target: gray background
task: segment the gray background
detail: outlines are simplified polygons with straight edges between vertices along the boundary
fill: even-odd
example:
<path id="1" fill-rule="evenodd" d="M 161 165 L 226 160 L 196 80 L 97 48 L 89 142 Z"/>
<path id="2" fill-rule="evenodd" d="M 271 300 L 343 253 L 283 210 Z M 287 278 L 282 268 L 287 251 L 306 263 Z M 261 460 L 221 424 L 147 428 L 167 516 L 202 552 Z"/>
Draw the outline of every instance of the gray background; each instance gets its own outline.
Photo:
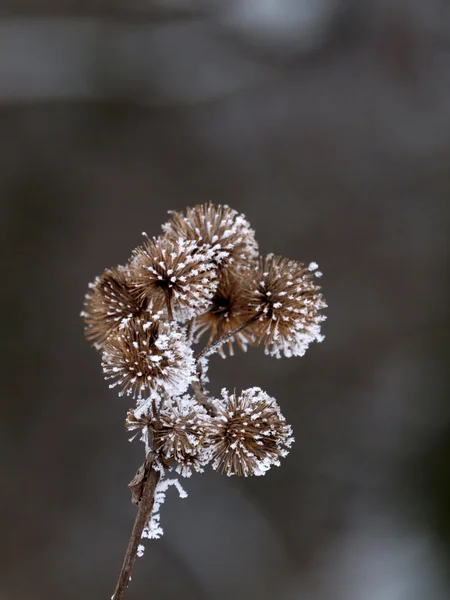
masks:
<path id="1" fill-rule="evenodd" d="M 228 479 L 212 472 L 184 481 L 190 497 L 181 501 L 172 488 L 162 510 L 163 540 L 146 543 L 145 556 L 136 563 L 129 599 L 424 600 L 448 599 L 450 534 L 449 315 L 448 251 L 450 175 L 450 4 L 442 0 L 413 1 L 337 0 L 166 0 L 110 3 L 92 0 L 3 0 L 0 9 L 0 221 L 4 268 L 0 443 L 2 471 L 0 599 L 98 599 L 111 597 L 134 516 L 127 485 L 142 460 L 141 444 L 130 444 L 123 425 L 128 403 L 114 395 L 102 378 L 99 358 L 84 340 L 80 312 L 87 284 L 106 267 L 125 262 L 143 230 L 157 235 L 168 211 L 210 200 L 242 210 L 255 228 L 262 252 L 274 252 L 305 261 L 317 261 L 324 273 L 323 290 L 329 304 L 325 343 L 311 347 L 303 359 L 274 360 L 255 350 L 224 361 L 215 356 L 210 363 L 211 388 L 260 386 L 276 397 L 296 434 L 296 443 L 281 467 L 253 480 Z"/>

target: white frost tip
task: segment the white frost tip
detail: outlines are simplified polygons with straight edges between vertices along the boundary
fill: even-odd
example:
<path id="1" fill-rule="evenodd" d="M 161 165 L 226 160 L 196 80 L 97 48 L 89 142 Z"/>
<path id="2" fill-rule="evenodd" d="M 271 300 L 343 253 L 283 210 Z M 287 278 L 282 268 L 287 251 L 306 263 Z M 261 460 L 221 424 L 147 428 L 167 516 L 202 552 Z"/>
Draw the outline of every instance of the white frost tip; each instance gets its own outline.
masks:
<path id="1" fill-rule="evenodd" d="M 142 557 L 144 555 L 145 547 L 141 544 L 140 544 L 137 549 L 137 555 L 138 557 Z"/>
<path id="2" fill-rule="evenodd" d="M 311 262 L 308 267 L 309 272 L 310 271 L 314 271 L 318 268 L 318 264 L 315 262 Z"/>

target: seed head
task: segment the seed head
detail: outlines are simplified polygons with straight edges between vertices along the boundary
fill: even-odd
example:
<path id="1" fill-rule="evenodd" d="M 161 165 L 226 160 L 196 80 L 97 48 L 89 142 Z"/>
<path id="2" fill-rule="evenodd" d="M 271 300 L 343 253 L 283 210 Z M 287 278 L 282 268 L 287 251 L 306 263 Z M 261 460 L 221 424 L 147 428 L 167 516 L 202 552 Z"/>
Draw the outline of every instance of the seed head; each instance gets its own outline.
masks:
<path id="1" fill-rule="evenodd" d="M 196 321 L 197 331 L 196 336 L 198 340 L 204 333 L 209 332 L 208 346 L 230 332 L 236 329 L 245 322 L 245 306 L 242 301 L 242 278 L 234 271 L 228 270 L 221 273 L 219 284 L 216 292 L 212 299 L 212 303 L 208 311 L 199 317 Z M 219 350 L 220 355 L 225 358 L 224 346 L 227 346 L 230 355 L 234 354 L 233 344 L 235 341 L 241 350 L 246 351 L 250 334 L 243 330 L 226 341 L 226 343 Z"/>
<path id="2" fill-rule="evenodd" d="M 174 325 L 158 320 L 157 316 L 153 315 L 153 320 L 133 319 L 126 323 L 117 333 L 110 336 L 105 345 L 102 364 L 106 379 L 116 379 L 109 387 L 121 386 L 120 396 L 129 395 L 139 399 L 145 395 L 149 396 L 156 391 L 163 391 L 170 396 L 177 396 L 184 393 L 195 376 L 195 363 L 192 350 L 186 343 L 184 333 Z"/>
<path id="3" fill-rule="evenodd" d="M 264 340 L 265 353 L 279 358 L 283 354 L 288 357 L 295 356 L 303 356 L 312 341 L 320 342 L 324 339 L 320 332 L 322 322 L 327 318 L 319 312 L 327 306 L 325 300 L 319 292 L 320 288 L 314 280 L 314 276 L 321 276 L 320 272 L 313 273 L 318 266 L 312 262 L 309 268 L 299 262 L 278 256 L 268 255 L 250 279 L 242 296 L 242 301 L 246 306 L 246 316 L 256 318 L 250 329 L 255 334 L 257 346 Z"/>
<path id="4" fill-rule="evenodd" d="M 191 396 L 186 395 L 180 398 L 167 400 L 161 406 L 158 425 L 154 432 L 154 449 L 166 460 L 173 460 L 177 462 L 176 471 L 185 477 L 189 477 L 193 470 L 203 473 L 203 467 L 209 460 L 209 454 L 205 442 L 209 429 L 211 418 L 203 407 L 198 404 Z"/>
<path id="5" fill-rule="evenodd" d="M 129 431 L 133 432 L 134 431 L 143 430 L 147 428 L 153 428 L 154 422 L 153 409 L 151 401 L 145 401 L 135 409 L 129 409 L 127 415 L 125 422 L 125 428 Z M 153 397 L 158 399 L 157 403 L 159 406 L 161 399 L 155 393 Z"/>
<path id="6" fill-rule="evenodd" d="M 276 401 L 258 387 L 254 387 L 243 391 L 240 396 L 222 389 L 222 399 L 216 402 L 220 414 L 213 419 L 214 432 L 210 436 L 212 463 L 213 468 L 229 475 L 263 475 L 273 465 L 279 466 L 279 456 L 286 456 L 290 447 L 294 441 L 291 428 L 286 422 Z"/>
<path id="7" fill-rule="evenodd" d="M 118 331 L 124 320 L 134 317 L 142 317 L 146 312 L 148 304 L 148 299 L 144 297 L 138 298 L 134 295 L 126 267 L 119 266 L 115 268 L 106 269 L 102 275 L 96 278 L 94 282 L 89 285 L 89 290 L 85 297 L 84 309 L 81 314 L 85 321 L 85 336 L 98 351 L 102 350 L 109 335 Z"/>
<path id="8" fill-rule="evenodd" d="M 143 246 L 136 249 L 130 265 L 130 276 L 136 297 L 141 302 L 150 299 L 158 306 L 166 306 L 170 321 L 173 315 L 177 320 L 184 321 L 207 310 L 218 284 L 215 264 L 211 261 L 212 252 L 205 250 L 199 250 L 197 244 L 192 241 L 180 239 L 153 238 L 147 239 Z"/>
<path id="9" fill-rule="evenodd" d="M 232 267 L 237 269 L 256 260 L 258 253 L 258 245 L 255 239 L 255 233 L 244 215 L 226 205 L 215 205 L 211 203 L 204 203 L 191 208 L 187 208 L 185 215 L 179 212 L 172 212 L 169 220 L 163 227 L 164 232 L 172 239 L 183 239 L 196 242 L 200 248 L 212 249 L 214 262 L 223 269 Z"/>

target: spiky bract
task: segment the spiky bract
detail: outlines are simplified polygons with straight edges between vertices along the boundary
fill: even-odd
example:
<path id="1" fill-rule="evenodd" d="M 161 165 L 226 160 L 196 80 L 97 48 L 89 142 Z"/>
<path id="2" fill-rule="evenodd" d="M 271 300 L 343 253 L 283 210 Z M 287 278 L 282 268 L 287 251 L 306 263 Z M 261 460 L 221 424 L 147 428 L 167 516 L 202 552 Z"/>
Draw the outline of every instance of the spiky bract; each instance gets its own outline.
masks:
<path id="1" fill-rule="evenodd" d="M 204 333 L 209 332 L 208 345 L 214 343 L 239 327 L 245 322 L 245 307 L 242 302 L 242 278 L 232 271 L 225 271 L 221 275 L 217 290 L 212 299 L 211 308 L 196 320 L 197 331 L 196 335 L 198 340 Z M 250 333 L 245 330 L 238 332 L 226 341 L 224 345 L 217 351 L 225 358 L 225 346 L 231 356 L 233 353 L 233 344 L 235 341 L 241 350 L 246 351 Z"/>
<path id="2" fill-rule="evenodd" d="M 106 269 L 102 275 L 97 277 L 94 282 L 89 284 L 89 290 L 85 297 L 84 309 L 82 313 L 85 323 L 85 337 L 98 351 L 102 350 L 108 337 L 113 333 L 118 331 L 123 321 L 130 318 L 144 316 L 149 303 L 146 297 L 136 298 L 129 280 L 128 268 L 120 266 L 113 268 Z"/>
<path id="3" fill-rule="evenodd" d="M 206 441 L 210 428 L 211 418 L 203 407 L 198 404 L 195 399 L 187 394 L 181 398 L 166 400 L 161 406 L 157 421 L 157 426 L 154 433 L 154 450 L 167 461 L 173 460 L 177 463 L 176 471 L 185 477 L 189 477 L 193 470 L 202 472 L 204 465 L 208 462 L 210 457 Z"/>
<path id="4" fill-rule="evenodd" d="M 162 227 L 168 237 L 175 240 L 179 238 L 194 241 L 202 248 L 212 249 L 214 262 L 223 269 L 232 267 L 238 269 L 256 260 L 258 253 L 258 245 L 255 239 L 255 234 L 245 216 L 226 205 L 215 205 L 211 203 L 205 203 L 187 209 L 185 214 L 178 212 L 172 212 L 169 221 Z"/>
<path id="5" fill-rule="evenodd" d="M 173 317 L 180 321 L 185 321 L 207 310 L 218 285 L 217 275 L 215 265 L 212 261 L 212 252 L 205 249 L 200 250 L 195 242 L 183 239 L 147 238 L 143 246 L 136 248 L 130 265 L 131 281 L 138 301 L 151 300 L 158 306 L 162 304 L 166 306 L 170 321 Z"/>
<path id="6" fill-rule="evenodd" d="M 259 388 L 255 387 L 245 390 L 239 395 L 222 390 L 222 399 L 216 401 L 219 414 L 214 420 L 214 431 L 211 435 L 210 439 L 213 468 L 229 475 L 247 476 L 252 475 L 263 475 L 273 465 L 279 466 L 279 457 L 286 456 L 293 440 L 291 427 L 287 424 L 275 400 Z"/>
<path id="7" fill-rule="evenodd" d="M 323 341 L 321 333 L 321 324 L 325 317 L 320 311 L 327 306 L 314 279 L 315 262 L 313 269 L 306 267 L 303 263 L 278 256 L 268 255 L 261 263 L 251 279 L 247 281 L 241 300 L 246 306 L 246 317 L 255 319 L 250 329 L 254 333 L 256 346 L 264 342 L 266 353 L 278 358 L 283 354 L 288 357 L 295 356 L 303 356 L 312 341 Z"/>
<path id="8" fill-rule="evenodd" d="M 192 350 L 186 343 L 184 334 L 177 326 L 161 321 L 153 316 L 153 320 L 132 319 L 128 322 L 117 333 L 110 336 L 104 348 L 102 364 L 106 379 L 116 379 L 109 387 L 121 387 L 120 395 L 131 395 L 135 398 L 141 398 L 160 390 L 171 396 L 177 396 L 183 394 L 187 389 L 195 375 L 195 363 Z"/>

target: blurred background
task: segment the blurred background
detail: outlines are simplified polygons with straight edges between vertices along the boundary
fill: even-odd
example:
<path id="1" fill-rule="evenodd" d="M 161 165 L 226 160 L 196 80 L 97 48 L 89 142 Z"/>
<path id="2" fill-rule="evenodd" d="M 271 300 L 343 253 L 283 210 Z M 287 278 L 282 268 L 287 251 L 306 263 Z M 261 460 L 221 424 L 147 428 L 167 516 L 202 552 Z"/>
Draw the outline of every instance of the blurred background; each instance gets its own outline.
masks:
<path id="1" fill-rule="evenodd" d="M 277 398 L 296 435 L 296 443 L 281 467 L 260 478 L 241 480 L 209 472 L 184 481 L 189 497 L 181 501 L 172 488 L 162 511 L 163 539 L 146 543 L 145 556 L 136 563 L 128 599 L 243 600 L 445 600 L 450 594 L 449 232 L 450 223 L 450 2 L 439 0 L 2 0 L 0 10 L 0 219 L 4 266 L 1 393 L 4 406 L 0 439 L 2 468 L 0 600 L 93 600 L 111 598 L 135 514 L 127 485 L 142 461 L 141 443 L 130 444 L 123 425 L 128 405 L 103 382 L 99 358 L 84 340 L 80 313 L 87 284 L 106 267 L 125 262 L 144 231 L 157 235 L 168 211 L 211 200 L 243 211 L 255 228 L 262 253 L 273 252 L 320 265 L 328 307 L 324 344 L 312 346 L 303 359 L 274 360 L 256 349 L 227 360 L 211 359 L 211 390 L 258 385 Z"/>

